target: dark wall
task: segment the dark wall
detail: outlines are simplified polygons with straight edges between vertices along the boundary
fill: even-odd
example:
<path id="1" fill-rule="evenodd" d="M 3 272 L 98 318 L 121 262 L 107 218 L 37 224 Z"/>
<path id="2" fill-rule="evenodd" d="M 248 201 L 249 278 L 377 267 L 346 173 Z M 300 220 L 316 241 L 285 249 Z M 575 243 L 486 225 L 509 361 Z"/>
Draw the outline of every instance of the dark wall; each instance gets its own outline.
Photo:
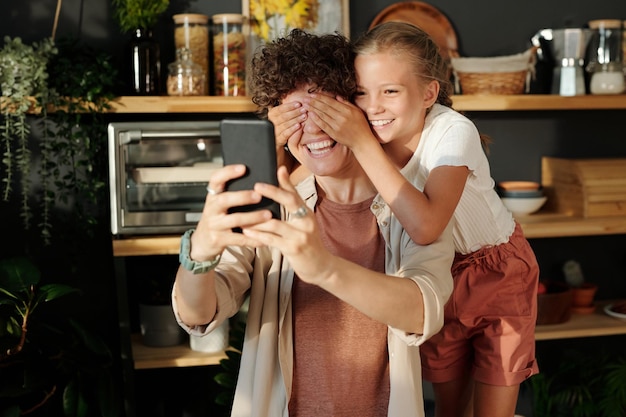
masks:
<path id="1" fill-rule="evenodd" d="M 527 46 L 528 39 L 541 28 L 581 27 L 589 20 L 603 18 L 626 19 L 626 2 L 607 0 L 592 1 L 580 0 L 538 0 L 516 1 L 483 0 L 477 1 L 451 0 L 438 0 L 429 2 L 446 15 L 456 29 L 462 54 L 469 56 L 486 56 L 519 52 Z M 119 47 L 120 36 L 111 15 L 110 0 L 63 0 L 56 36 L 79 36 L 90 43 L 113 50 Z M 18 1 L 4 0 L 5 9 L 0 18 L 0 26 L 4 35 L 23 37 L 28 42 L 52 35 L 54 17 L 57 4 L 56 0 L 40 0 Z M 241 2 L 230 0 L 213 1 L 199 0 L 172 0 L 170 7 L 160 23 L 164 36 L 168 36 L 167 30 L 172 28 L 170 15 L 181 12 L 196 12 L 210 14 L 241 11 Z M 395 2 L 387 0 L 352 0 L 350 6 L 351 33 L 356 36 L 365 31 L 378 12 Z"/>
<path id="2" fill-rule="evenodd" d="M 530 37 L 543 28 L 581 27 L 589 20 L 603 18 L 626 19 L 626 2 L 610 0 L 589 1 L 583 0 L 538 0 L 516 1 L 483 0 L 479 1 L 449 0 L 440 0 L 429 2 L 447 16 L 456 30 L 461 54 L 467 56 L 493 56 L 520 52 L 528 47 Z M 76 36 L 95 46 L 114 52 L 122 48 L 124 39 L 111 15 L 110 0 L 63 0 L 56 36 Z M 40 0 L 16 1 L 4 0 L 3 3 L 11 3 L 0 17 L 0 26 L 4 35 L 20 36 L 28 42 L 52 35 L 57 0 Z M 197 12 L 209 15 L 220 13 L 241 11 L 241 1 L 171 0 L 170 7 L 156 28 L 157 36 L 165 43 L 171 42 L 173 30 L 172 14 L 184 12 Z M 357 36 L 366 30 L 376 15 L 386 7 L 396 2 L 388 0 L 361 0 L 350 2 L 351 35 Z M 173 58 L 173 51 L 165 51 L 165 55 Z"/>

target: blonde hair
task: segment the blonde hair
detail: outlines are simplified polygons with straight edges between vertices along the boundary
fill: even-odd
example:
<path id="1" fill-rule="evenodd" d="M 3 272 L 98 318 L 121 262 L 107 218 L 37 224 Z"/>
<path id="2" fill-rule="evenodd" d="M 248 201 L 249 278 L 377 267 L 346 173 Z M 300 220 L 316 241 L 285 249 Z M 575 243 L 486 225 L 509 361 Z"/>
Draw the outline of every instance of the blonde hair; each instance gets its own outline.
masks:
<path id="1" fill-rule="evenodd" d="M 434 80 L 438 82 L 440 87 L 436 102 L 452 109 L 452 100 L 453 86 L 451 80 L 451 69 L 449 61 L 442 56 L 439 48 L 432 38 L 424 31 L 413 24 L 402 22 L 390 21 L 378 25 L 368 31 L 355 42 L 354 49 L 356 55 L 368 55 L 380 53 L 389 53 L 409 61 L 412 65 L 415 75 L 426 84 Z M 480 138 L 483 149 L 487 154 L 489 145 L 492 141 L 490 137 L 481 133 Z"/>
<path id="2" fill-rule="evenodd" d="M 440 88 L 437 103 L 448 107 L 452 106 L 451 96 L 453 88 L 450 78 L 450 68 L 449 63 L 440 53 L 439 48 L 428 34 L 418 27 L 408 23 L 391 21 L 377 25 L 359 38 L 356 42 L 354 47 L 356 55 L 367 55 L 379 53 L 390 53 L 408 60 L 412 65 L 415 75 L 427 83 L 433 80 L 438 81 Z"/>

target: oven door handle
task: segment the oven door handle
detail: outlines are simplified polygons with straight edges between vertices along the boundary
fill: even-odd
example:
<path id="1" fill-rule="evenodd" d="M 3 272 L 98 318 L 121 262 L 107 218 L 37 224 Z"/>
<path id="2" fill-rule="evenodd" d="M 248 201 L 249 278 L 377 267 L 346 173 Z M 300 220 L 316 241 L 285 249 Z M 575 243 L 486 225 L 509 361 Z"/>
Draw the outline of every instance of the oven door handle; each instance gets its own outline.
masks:
<path id="1" fill-rule="evenodd" d="M 165 138 L 171 138 L 175 139 L 182 138 L 195 138 L 210 137 L 214 138 L 220 136 L 220 129 L 208 129 L 206 130 L 195 130 L 157 131 L 128 130 L 120 132 L 120 145 L 124 145 L 135 142 L 138 142 L 142 140 L 159 140 Z"/>

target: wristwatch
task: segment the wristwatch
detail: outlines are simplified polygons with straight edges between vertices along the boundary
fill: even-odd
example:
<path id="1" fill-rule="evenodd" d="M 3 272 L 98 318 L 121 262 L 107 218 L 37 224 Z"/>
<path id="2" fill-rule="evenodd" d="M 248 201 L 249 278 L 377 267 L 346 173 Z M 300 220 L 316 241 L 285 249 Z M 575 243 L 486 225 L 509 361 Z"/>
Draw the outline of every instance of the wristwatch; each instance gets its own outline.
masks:
<path id="1" fill-rule="evenodd" d="M 212 260 L 201 262 L 193 261 L 190 257 L 190 251 L 191 245 L 190 238 L 195 229 L 188 229 L 183 235 L 181 239 L 181 243 L 179 255 L 179 261 L 182 266 L 194 274 L 200 274 L 205 273 L 213 269 L 218 265 L 221 258 L 221 254 L 219 254 Z"/>

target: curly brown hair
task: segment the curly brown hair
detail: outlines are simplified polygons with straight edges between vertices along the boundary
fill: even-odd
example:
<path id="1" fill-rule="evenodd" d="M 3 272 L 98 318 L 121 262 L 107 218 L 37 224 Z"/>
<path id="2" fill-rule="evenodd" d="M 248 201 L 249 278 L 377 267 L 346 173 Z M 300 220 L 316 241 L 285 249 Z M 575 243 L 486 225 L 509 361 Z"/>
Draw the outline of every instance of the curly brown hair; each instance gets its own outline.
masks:
<path id="1" fill-rule="evenodd" d="M 299 29 L 293 29 L 286 37 L 278 38 L 262 47 L 256 54 L 252 60 L 252 68 L 249 84 L 252 101 L 259 106 L 258 113 L 266 118 L 269 108 L 279 105 L 285 96 L 305 84 L 312 84 L 316 90 L 322 90 L 352 100 L 356 90 L 356 77 L 354 69 L 354 54 L 349 40 L 339 33 L 318 35 L 309 33 Z"/>

